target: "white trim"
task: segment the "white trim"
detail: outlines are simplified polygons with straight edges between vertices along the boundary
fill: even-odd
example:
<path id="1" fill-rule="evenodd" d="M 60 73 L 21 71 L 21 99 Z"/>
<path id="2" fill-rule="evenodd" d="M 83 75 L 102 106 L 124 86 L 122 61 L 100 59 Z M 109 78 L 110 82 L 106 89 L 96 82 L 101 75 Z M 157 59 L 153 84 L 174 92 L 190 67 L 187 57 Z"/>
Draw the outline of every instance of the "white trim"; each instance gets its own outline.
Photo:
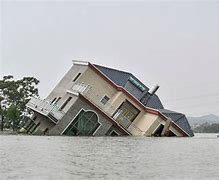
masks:
<path id="1" fill-rule="evenodd" d="M 120 134 L 116 131 L 113 129 L 109 134 L 110 137 L 113 131 L 114 132 L 119 136 L 121 136 L 121 134 Z"/>
<path id="2" fill-rule="evenodd" d="M 99 130 L 102 125 L 103 124 L 99 121 L 99 117 L 98 114 L 94 111 L 93 111 L 97 116 L 97 118 L 99 125 L 92 135 L 94 136 L 95 133 Z"/>
<path id="3" fill-rule="evenodd" d="M 65 128 L 65 129 L 62 131 L 61 136 L 69 126 L 71 124 L 81 111 L 82 110 L 86 111 L 82 108 L 78 111 L 78 112 L 73 118 L 70 122 Z"/>
<path id="4" fill-rule="evenodd" d="M 66 92 L 76 96 L 79 96 L 79 93 L 78 92 L 74 92 L 70 90 L 66 90 L 68 91 Z"/>
<path id="5" fill-rule="evenodd" d="M 86 67 L 89 63 L 90 62 L 78 60 L 72 60 L 73 64 L 80 65 L 86 65 Z"/>
<path id="6" fill-rule="evenodd" d="M 169 129 L 169 131 L 170 131 L 177 137 L 179 136 L 173 132 L 173 131 Z M 177 131 L 177 130 L 176 129 L 176 131 Z"/>
<path id="7" fill-rule="evenodd" d="M 97 114 L 97 120 L 99 124 L 99 125 L 92 135 L 93 135 L 98 131 L 96 130 L 100 130 L 99 129 L 102 125 L 102 124 L 99 120 L 99 116 L 98 115 L 95 111 L 91 110 L 86 110 L 83 108 L 82 107 L 70 122 L 65 128 L 62 132 L 61 134 L 62 136 L 65 131 L 71 124 L 83 109 L 84 112 L 90 112 L 88 111 L 95 113 L 96 116 Z"/>

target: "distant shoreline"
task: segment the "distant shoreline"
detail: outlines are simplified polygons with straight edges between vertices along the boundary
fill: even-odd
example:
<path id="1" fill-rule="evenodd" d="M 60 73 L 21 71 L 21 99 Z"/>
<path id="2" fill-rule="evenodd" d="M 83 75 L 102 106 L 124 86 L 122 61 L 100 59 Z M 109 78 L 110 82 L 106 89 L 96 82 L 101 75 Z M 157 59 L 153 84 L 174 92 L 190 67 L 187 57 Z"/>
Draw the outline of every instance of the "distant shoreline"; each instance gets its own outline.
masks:
<path id="1" fill-rule="evenodd" d="M 15 135 L 20 134 L 18 132 L 10 130 L 3 130 L 5 131 L 0 131 L 0 135 Z"/>

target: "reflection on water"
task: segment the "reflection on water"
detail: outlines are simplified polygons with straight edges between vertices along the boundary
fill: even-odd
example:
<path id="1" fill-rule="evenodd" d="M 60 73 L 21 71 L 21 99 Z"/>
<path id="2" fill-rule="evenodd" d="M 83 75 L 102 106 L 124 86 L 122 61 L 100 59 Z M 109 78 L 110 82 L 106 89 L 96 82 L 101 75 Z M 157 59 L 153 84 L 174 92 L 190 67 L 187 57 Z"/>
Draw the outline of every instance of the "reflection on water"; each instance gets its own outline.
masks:
<path id="1" fill-rule="evenodd" d="M 45 180 L 86 179 L 92 178 L 93 179 L 168 179 L 166 180 L 175 179 L 212 179 L 219 180 L 219 138 L 214 134 L 206 134 L 204 135 L 198 134 L 193 138 L 149 138 L 143 137 L 139 138 L 135 137 L 62 137 L 24 136 L 0 136 L 0 180 L 7 180 L 11 179 L 16 180 Z"/>

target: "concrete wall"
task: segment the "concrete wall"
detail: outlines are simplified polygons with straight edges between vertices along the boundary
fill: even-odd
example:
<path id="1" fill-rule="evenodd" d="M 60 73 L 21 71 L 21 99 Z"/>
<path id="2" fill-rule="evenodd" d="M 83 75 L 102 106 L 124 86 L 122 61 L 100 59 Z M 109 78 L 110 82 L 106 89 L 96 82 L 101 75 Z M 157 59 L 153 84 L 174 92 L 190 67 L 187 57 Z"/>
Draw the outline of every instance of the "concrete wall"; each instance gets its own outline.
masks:
<path id="1" fill-rule="evenodd" d="M 169 130 L 171 130 L 176 136 L 180 137 L 184 136 L 173 127 L 171 126 L 170 125 Z"/>
<path id="2" fill-rule="evenodd" d="M 34 121 L 35 124 L 41 123 L 40 124 L 35 130 L 32 134 L 36 135 L 40 135 L 45 133 L 43 132 L 48 128 L 49 130 L 53 128 L 55 125 L 55 123 L 54 123 L 48 118 L 47 117 L 40 114 L 36 112 L 35 111 L 34 116 L 36 116 L 36 119 Z"/>
<path id="3" fill-rule="evenodd" d="M 157 120 L 158 116 L 156 115 L 143 112 L 141 112 L 133 122 L 133 124 L 137 127 L 142 131 L 145 133 L 146 133 L 151 125 Z"/>
<path id="4" fill-rule="evenodd" d="M 78 83 L 83 83 L 88 85 L 91 87 L 87 93 L 86 96 L 87 97 L 95 104 L 102 109 L 103 109 L 107 114 L 109 110 L 113 111 L 111 106 L 113 98 L 116 95 L 117 91 L 114 87 L 113 87 L 90 68 L 88 68 L 84 73 L 82 77 L 78 80 Z M 111 99 L 105 105 L 100 102 L 101 100 L 105 95 Z"/>
<path id="5" fill-rule="evenodd" d="M 79 74 L 77 73 L 81 73 L 81 75 L 78 79 L 78 80 L 82 77 L 84 72 L 87 70 L 88 66 L 84 65 L 74 64 L 71 68 L 65 75 L 61 80 L 51 92 L 46 99 L 46 100 L 51 101 L 55 98 L 57 98 L 61 97 L 60 101 L 57 104 L 60 108 L 66 100 L 67 100 L 70 95 L 67 92 L 67 90 L 71 89 L 71 88 L 75 82 L 73 82 L 74 78 Z M 70 105 L 74 104 L 74 100 L 73 98 L 69 104 L 62 110 L 66 112 L 72 106 Z"/>

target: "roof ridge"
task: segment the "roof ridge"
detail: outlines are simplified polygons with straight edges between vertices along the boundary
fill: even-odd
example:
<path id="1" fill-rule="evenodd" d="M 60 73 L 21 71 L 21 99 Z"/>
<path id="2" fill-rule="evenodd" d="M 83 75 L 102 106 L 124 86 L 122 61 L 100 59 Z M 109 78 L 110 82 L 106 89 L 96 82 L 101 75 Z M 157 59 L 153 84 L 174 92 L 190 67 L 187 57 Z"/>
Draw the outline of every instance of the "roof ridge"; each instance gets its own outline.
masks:
<path id="1" fill-rule="evenodd" d="M 149 87 L 147 85 L 146 86 L 144 82 L 141 81 L 143 80 L 141 80 L 131 73 L 126 71 L 120 70 L 113 68 L 100 65 L 94 64 L 93 63 L 94 66 L 104 68 L 111 70 L 112 70 L 123 73 L 130 75 L 130 76 L 141 83 L 145 86 L 145 88 L 149 89 Z"/>
<path id="2" fill-rule="evenodd" d="M 128 74 L 133 76 L 133 74 L 129 72 L 121 70 L 120 70 L 113 68 L 100 65 L 96 64 L 92 64 L 95 66 L 98 66 L 104 68 L 116 71 Z"/>

